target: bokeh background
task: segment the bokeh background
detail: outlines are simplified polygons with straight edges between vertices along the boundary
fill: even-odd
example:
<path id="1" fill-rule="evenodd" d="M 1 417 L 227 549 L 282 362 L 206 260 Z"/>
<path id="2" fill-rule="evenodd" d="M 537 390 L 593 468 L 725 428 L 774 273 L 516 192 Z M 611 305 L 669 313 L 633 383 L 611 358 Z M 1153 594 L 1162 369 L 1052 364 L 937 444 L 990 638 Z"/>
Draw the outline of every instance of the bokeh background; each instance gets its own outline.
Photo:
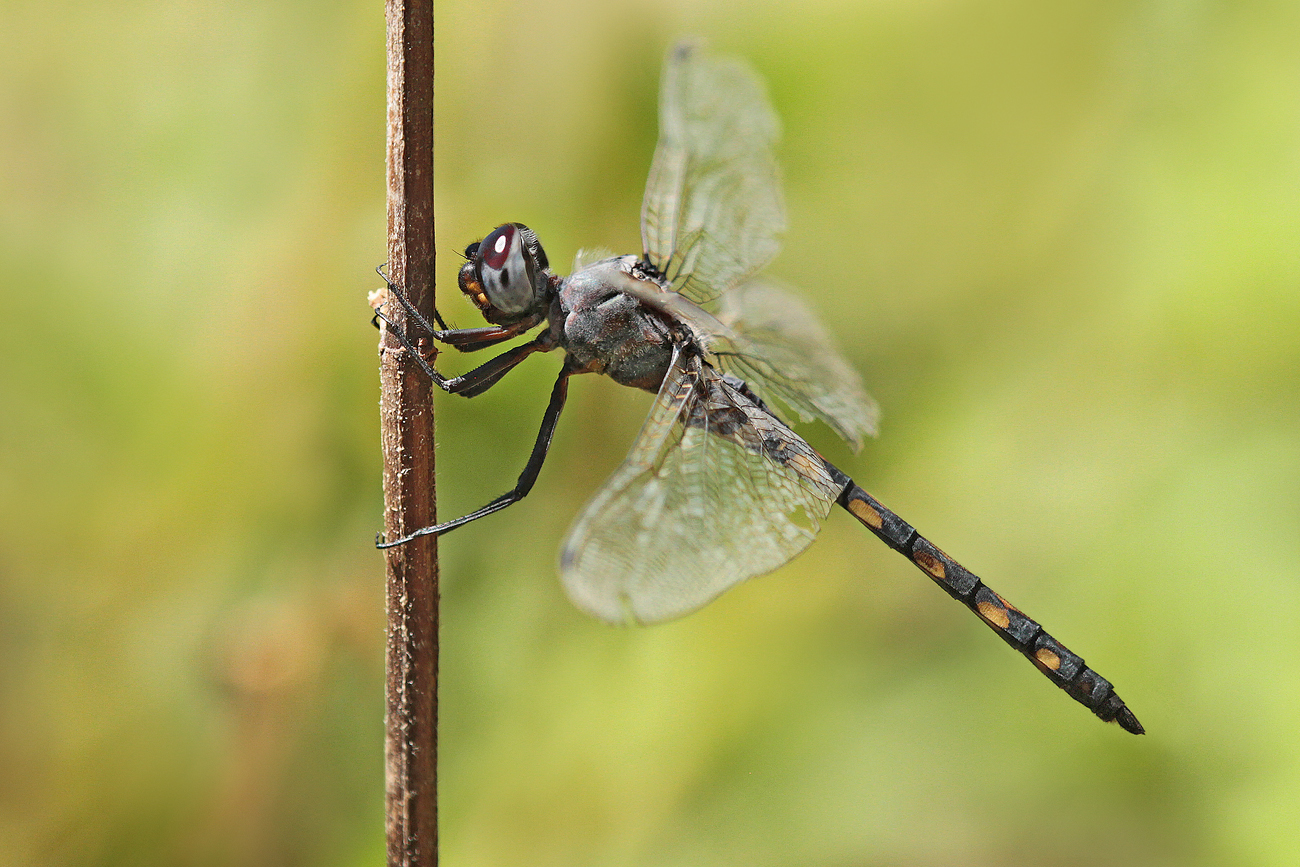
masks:
<path id="1" fill-rule="evenodd" d="M 884 408 L 883 434 L 855 457 L 815 425 L 805 434 L 872 491 L 1108 675 L 1151 732 L 1140 739 L 1096 721 L 851 519 L 835 516 L 807 555 L 675 624 L 616 630 L 578 614 L 562 595 L 553 562 L 567 523 L 626 451 L 649 400 L 592 377 L 575 381 L 550 461 L 530 500 L 443 540 L 442 847 L 446 865 L 1294 865 L 1300 842 L 1300 218 L 1300 6 L 1288 0 L 650 2 L 445 2 L 437 5 L 438 270 L 443 311 L 464 326 L 476 318 L 453 289 L 458 249 L 507 219 L 534 226 L 557 264 L 585 245 L 636 251 L 638 201 L 653 148 L 659 60 L 675 36 L 694 32 L 763 73 L 785 129 L 781 150 L 792 229 L 773 272 L 802 286 Z M 383 14 L 380 2 L 9 2 L 0 16 L 0 864 L 25 865 L 370 865 L 382 861 L 382 563 L 370 543 L 380 523 L 376 340 L 364 298 L 385 255 Z M 509 487 L 522 466 L 559 359 L 540 357 L 477 401 L 438 398 L 441 514 L 461 514 Z"/>

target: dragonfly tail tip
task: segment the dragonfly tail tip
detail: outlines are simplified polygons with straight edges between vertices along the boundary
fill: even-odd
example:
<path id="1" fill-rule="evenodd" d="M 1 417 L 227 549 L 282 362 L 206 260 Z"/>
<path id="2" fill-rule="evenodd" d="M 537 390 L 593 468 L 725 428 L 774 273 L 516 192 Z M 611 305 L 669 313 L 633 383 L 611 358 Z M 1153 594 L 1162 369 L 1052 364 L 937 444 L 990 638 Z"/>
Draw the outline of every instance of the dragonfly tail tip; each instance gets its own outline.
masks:
<path id="1" fill-rule="evenodd" d="M 1116 722 L 1125 730 L 1133 734 L 1138 735 L 1145 734 L 1145 729 L 1132 712 L 1127 707 L 1123 707 L 1116 717 Z"/>

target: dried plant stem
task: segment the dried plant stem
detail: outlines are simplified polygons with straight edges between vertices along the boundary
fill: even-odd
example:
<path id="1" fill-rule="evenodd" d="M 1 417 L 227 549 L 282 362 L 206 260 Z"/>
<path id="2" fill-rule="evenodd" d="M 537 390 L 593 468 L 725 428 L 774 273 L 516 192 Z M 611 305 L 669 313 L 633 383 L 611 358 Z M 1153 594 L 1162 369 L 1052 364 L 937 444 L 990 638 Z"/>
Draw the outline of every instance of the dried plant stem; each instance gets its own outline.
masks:
<path id="1" fill-rule="evenodd" d="M 388 864 L 409 867 L 437 864 L 437 699 L 439 635 L 437 542 L 431 535 L 387 551 L 386 814 Z M 391 281 L 430 319 L 433 310 L 434 238 L 433 177 L 433 0 L 387 0 L 388 116 L 387 120 L 388 272 Z M 437 522 L 434 480 L 434 422 L 429 380 L 386 329 L 381 339 L 381 434 L 384 466 L 385 532 L 389 539 Z M 399 327 L 405 325 L 405 315 L 399 304 L 385 308 Z"/>

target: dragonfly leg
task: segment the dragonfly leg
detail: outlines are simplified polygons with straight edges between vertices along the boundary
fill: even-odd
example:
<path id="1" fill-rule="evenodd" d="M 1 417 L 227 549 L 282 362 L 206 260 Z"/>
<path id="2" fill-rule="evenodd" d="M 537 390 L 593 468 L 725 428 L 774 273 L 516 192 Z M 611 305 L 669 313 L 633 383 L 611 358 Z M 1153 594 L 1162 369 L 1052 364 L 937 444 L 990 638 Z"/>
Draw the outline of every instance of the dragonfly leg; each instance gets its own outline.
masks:
<path id="1" fill-rule="evenodd" d="M 382 536 L 377 536 L 376 547 L 382 549 L 397 546 L 418 537 L 428 535 L 441 535 L 463 525 L 503 509 L 523 499 L 531 490 L 539 474 L 548 452 L 556 426 L 567 396 L 568 378 L 576 372 L 566 365 L 561 371 L 556 381 L 533 448 L 528 461 L 513 489 L 497 497 L 481 508 L 457 519 L 417 530 L 407 535 L 391 541 L 385 541 Z"/>
<path id="2" fill-rule="evenodd" d="M 966 605 L 1005 641 L 1029 659 L 1046 677 L 1104 721 L 1114 721 L 1131 734 L 1144 734 L 1143 726 L 1114 690 L 1110 682 L 1085 665 L 1084 660 L 1063 646 L 1037 623 L 1016 608 L 915 530 L 912 526 L 877 501 L 839 470 L 830 468 L 845 485 L 838 502 L 881 540 L 906 557 L 955 599 Z"/>
<path id="3" fill-rule="evenodd" d="M 410 302 L 403 292 L 388 278 L 384 271 L 387 263 L 374 269 L 384 281 L 391 296 L 397 297 L 408 315 L 428 333 L 432 333 L 437 330 L 428 321 Z M 447 330 L 447 326 L 435 307 L 433 314 L 434 319 L 442 330 Z"/>
<path id="4" fill-rule="evenodd" d="M 463 329 L 449 328 L 435 308 L 433 316 L 439 327 L 435 328 L 414 306 L 403 292 L 386 277 L 381 267 L 375 270 L 385 281 L 390 296 L 397 298 L 406 313 L 409 322 L 413 322 L 424 332 L 437 341 L 453 347 L 462 352 L 474 352 L 500 343 L 513 338 L 529 330 L 541 321 L 541 317 L 528 317 L 514 324 L 489 326 Z M 382 320 L 404 345 L 409 348 L 410 341 L 403 331 L 385 314 L 377 307 L 371 322 L 376 328 Z"/>
<path id="5" fill-rule="evenodd" d="M 547 351 L 555 346 L 547 331 L 531 342 L 512 348 L 461 376 L 448 378 L 440 374 L 402 331 L 384 314 L 376 309 L 375 316 L 389 325 L 389 329 L 422 369 L 438 387 L 448 393 L 471 397 L 482 394 L 521 361 L 536 351 Z M 507 337 L 496 338 L 476 348 L 500 342 L 516 335 L 512 334 Z M 468 329 L 465 331 L 488 331 L 492 329 Z M 464 332 L 442 332 L 446 334 L 456 334 Z"/>
<path id="6" fill-rule="evenodd" d="M 444 380 L 439 384 L 447 393 L 470 397 L 478 396 L 500 381 L 508 372 L 533 353 L 539 351 L 548 351 L 554 347 L 549 335 L 544 333 L 534 340 L 501 353 L 482 365 L 460 376 Z"/>

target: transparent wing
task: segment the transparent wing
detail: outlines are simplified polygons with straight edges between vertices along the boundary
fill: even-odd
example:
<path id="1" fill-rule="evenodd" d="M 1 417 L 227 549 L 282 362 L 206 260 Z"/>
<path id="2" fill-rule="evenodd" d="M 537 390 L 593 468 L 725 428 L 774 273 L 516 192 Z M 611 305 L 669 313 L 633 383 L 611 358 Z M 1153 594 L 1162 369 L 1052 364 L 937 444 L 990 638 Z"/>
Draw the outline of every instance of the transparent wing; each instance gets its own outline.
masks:
<path id="1" fill-rule="evenodd" d="M 876 435 L 879 416 L 878 404 L 866 394 L 859 374 L 842 358 L 831 336 L 802 301 L 767 282 L 748 281 L 722 296 L 715 306 L 716 316 L 682 295 L 664 291 L 652 281 L 616 272 L 609 278 L 621 291 L 689 326 L 702 346 L 715 358 L 722 369 L 744 380 L 764 402 L 784 404 L 802 420 L 821 419 L 858 449 L 864 436 Z"/>
<path id="2" fill-rule="evenodd" d="M 751 69 L 736 59 L 708 56 L 697 42 L 684 42 L 672 48 L 666 63 L 661 89 L 659 138 L 642 207 L 643 257 L 667 278 L 673 290 L 705 306 L 761 268 L 779 251 L 778 235 L 785 227 L 784 207 L 771 148 L 779 133 L 778 121 L 768 103 L 761 83 Z"/>
<path id="3" fill-rule="evenodd" d="M 713 348 L 723 369 L 746 381 L 762 399 L 770 403 L 775 399 L 797 413 L 801 420 L 821 419 L 857 449 L 865 436 L 876 436 L 880 408 L 865 391 L 858 372 L 843 359 L 830 335 L 801 300 L 765 282 L 748 282 L 722 297 L 717 319 L 729 328 L 732 337 L 715 341 Z"/>
<path id="4" fill-rule="evenodd" d="M 576 252 L 572 268 L 573 273 L 579 271 L 586 267 L 614 256 L 613 252 L 607 248 L 603 247 L 595 247 L 593 248 L 581 248 Z"/>
<path id="5" fill-rule="evenodd" d="M 735 59 L 708 56 L 697 42 L 684 42 L 673 48 L 666 62 L 661 94 L 660 137 L 642 206 L 644 258 L 664 275 L 677 298 L 646 282 L 624 289 L 690 325 L 726 370 L 747 381 L 763 400 L 783 404 L 803 420 L 821 419 L 857 448 L 865 435 L 875 435 L 879 408 L 864 392 L 859 376 L 842 360 L 825 331 L 802 303 L 769 285 L 745 283 L 779 251 L 778 234 L 784 229 L 784 209 L 771 148 L 778 134 L 778 123 L 752 70 Z"/>
<path id="6" fill-rule="evenodd" d="M 840 492 L 825 465 L 808 444 L 693 355 L 673 364 L 643 429 L 628 458 L 580 515 L 566 540 L 561 557 L 561 578 L 575 605 L 610 622 L 654 622 L 681 616 L 702 606 L 733 585 L 781 566 L 811 543 Z"/>

